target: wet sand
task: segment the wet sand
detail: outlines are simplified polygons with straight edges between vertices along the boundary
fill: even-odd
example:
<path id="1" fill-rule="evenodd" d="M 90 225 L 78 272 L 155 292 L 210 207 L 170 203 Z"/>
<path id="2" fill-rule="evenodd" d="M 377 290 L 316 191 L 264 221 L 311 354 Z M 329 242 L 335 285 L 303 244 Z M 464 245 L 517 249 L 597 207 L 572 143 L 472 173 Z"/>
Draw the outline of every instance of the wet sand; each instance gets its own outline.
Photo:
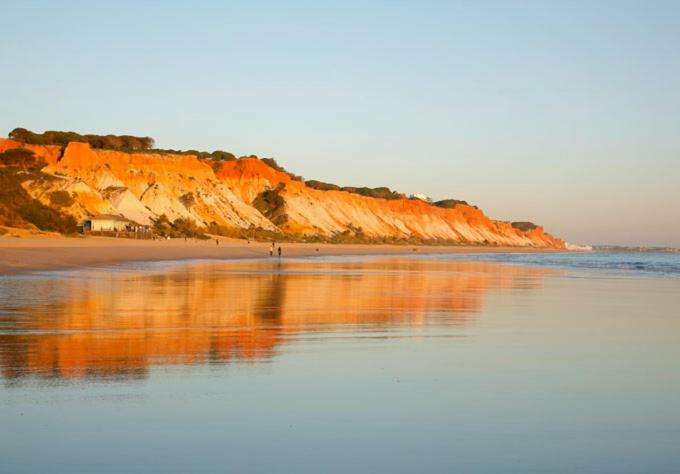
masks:
<path id="1" fill-rule="evenodd" d="M 135 261 L 152 261 L 198 259 L 241 259 L 268 258 L 271 243 L 231 239 L 220 237 L 218 246 L 214 239 L 208 240 L 180 239 L 151 241 L 98 237 L 78 238 L 56 237 L 30 237 L 26 238 L 0 237 L 0 274 L 12 274 L 35 271 L 61 269 L 74 269 L 118 264 Z M 365 255 L 383 255 L 415 253 L 428 254 L 454 253 L 551 251 L 547 250 L 507 247 L 379 245 L 346 244 L 282 243 L 283 257 Z"/>

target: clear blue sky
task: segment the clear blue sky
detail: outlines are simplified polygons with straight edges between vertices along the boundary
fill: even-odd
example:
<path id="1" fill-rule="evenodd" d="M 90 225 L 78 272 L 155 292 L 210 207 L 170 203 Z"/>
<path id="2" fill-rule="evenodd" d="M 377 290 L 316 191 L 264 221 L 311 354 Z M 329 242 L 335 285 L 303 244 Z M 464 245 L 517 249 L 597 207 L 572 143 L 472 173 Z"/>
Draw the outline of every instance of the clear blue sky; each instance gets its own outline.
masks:
<path id="1" fill-rule="evenodd" d="M 422 192 L 437 198 L 453 197 L 477 204 L 495 219 L 538 221 L 555 234 L 577 243 L 680 245 L 680 2 L 627 1 L 373 2 L 65 2 L 1 1 L 0 133 L 5 134 L 18 125 L 40 132 L 46 129 L 151 135 L 162 148 L 226 149 L 237 154 L 272 156 L 296 174 L 345 185 L 389 186 L 403 192 Z"/>

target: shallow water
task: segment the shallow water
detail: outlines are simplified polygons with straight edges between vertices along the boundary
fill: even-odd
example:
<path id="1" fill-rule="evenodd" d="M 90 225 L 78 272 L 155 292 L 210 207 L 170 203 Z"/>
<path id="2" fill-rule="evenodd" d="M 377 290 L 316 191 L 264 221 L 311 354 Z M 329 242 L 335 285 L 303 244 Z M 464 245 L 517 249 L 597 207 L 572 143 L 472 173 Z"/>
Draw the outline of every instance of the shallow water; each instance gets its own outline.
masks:
<path id="1" fill-rule="evenodd" d="M 448 260 L 444 258 L 323 259 L 228 263 L 206 262 L 142 264 L 74 272 L 56 272 L 0 278 L 0 472 L 608 472 L 615 473 L 680 472 L 680 279 L 625 272 L 587 272 L 553 265 L 528 267 L 494 262 Z"/>
<path id="2" fill-rule="evenodd" d="M 569 252 L 541 253 L 531 252 L 495 253 L 463 253 L 448 255 L 419 256 L 418 258 L 430 258 L 444 260 L 468 260 L 492 262 L 526 266 L 554 267 L 566 269 L 584 270 L 607 273 L 611 276 L 659 276 L 680 278 L 680 252 L 673 253 L 665 252 Z"/>

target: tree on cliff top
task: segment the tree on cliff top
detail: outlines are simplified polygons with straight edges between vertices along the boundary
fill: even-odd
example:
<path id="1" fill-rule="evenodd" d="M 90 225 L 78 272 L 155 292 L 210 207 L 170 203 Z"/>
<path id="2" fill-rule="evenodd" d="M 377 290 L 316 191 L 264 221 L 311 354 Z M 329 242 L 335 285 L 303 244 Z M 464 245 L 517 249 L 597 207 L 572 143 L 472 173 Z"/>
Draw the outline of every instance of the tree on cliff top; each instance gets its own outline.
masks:
<path id="1" fill-rule="evenodd" d="M 210 158 L 213 160 L 218 161 L 233 161 L 237 159 L 235 155 L 232 153 L 220 150 L 215 150 L 210 154 Z"/>
<path id="2" fill-rule="evenodd" d="M 535 224 L 531 222 L 525 221 L 519 221 L 515 222 L 511 222 L 512 227 L 522 231 L 525 232 L 536 229 L 538 226 Z"/>
<path id="3" fill-rule="evenodd" d="M 52 131 L 47 131 L 41 134 L 35 133 L 24 128 L 19 127 L 11 131 L 8 136 L 12 139 L 24 143 L 38 145 L 53 145 L 65 147 L 69 142 L 81 142 L 88 143 L 92 148 L 117 150 L 122 151 L 140 151 L 153 149 L 154 144 L 154 139 L 150 137 L 143 137 L 127 135 L 102 135 L 88 134 L 84 135 L 74 132 Z"/>
<path id="4" fill-rule="evenodd" d="M 314 189 L 326 191 L 333 190 L 338 190 L 369 197 L 392 200 L 400 199 L 405 196 L 400 193 L 394 191 L 387 187 L 367 188 L 369 187 L 341 187 L 337 185 L 316 180 L 305 181 L 306 186 Z"/>
<path id="5" fill-rule="evenodd" d="M 469 205 L 467 201 L 455 199 L 446 199 L 434 202 L 434 205 L 438 207 L 451 209 L 456 207 L 459 205 L 464 205 L 468 206 Z"/>

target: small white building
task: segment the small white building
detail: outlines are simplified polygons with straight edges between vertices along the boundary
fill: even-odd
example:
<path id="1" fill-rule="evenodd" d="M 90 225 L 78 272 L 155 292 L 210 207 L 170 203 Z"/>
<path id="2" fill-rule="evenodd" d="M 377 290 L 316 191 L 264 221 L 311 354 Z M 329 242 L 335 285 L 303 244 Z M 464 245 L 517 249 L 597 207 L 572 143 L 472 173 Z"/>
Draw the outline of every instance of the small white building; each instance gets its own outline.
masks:
<path id="1" fill-rule="evenodd" d="M 83 232 L 96 231 L 106 231 L 123 232 L 128 230 L 135 225 L 133 222 L 123 217 L 109 214 L 102 214 L 82 220 Z"/>
<path id="2" fill-rule="evenodd" d="M 410 195 L 410 198 L 414 199 L 418 199 L 423 201 L 431 203 L 432 201 L 432 199 L 428 197 L 428 196 L 421 193 L 415 193 Z"/>

